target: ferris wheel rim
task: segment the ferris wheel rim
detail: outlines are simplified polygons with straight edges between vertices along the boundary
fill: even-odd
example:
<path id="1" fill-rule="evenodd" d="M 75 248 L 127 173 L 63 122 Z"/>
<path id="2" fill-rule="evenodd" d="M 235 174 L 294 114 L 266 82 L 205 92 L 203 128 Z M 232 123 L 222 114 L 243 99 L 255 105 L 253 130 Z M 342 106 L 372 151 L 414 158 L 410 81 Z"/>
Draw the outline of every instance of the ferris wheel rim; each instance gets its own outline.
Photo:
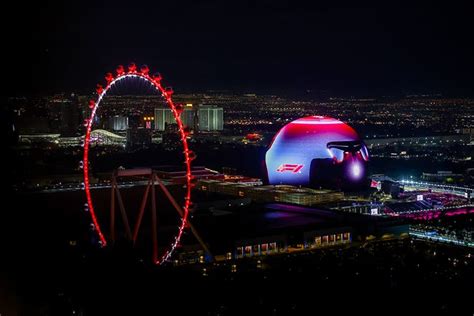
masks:
<path id="1" fill-rule="evenodd" d="M 161 82 L 161 75 L 150 76 L 148 67 L 142 67 L 141 71 L 137 71 L 135 65 L 131 64 L 128 71 L 124 71 L 123 66 L 118 66 L 116 78 L 110 72 L 105 77 L 107 84 L 104 89 L 100 84 L 96 87 L 97 98 L 89 102 L 91 109 L 91 114 L 85 123 L 86 129 L 86 133 L 84 138 L 83 163 L 84 188 L 86 196 L 88 209 L 94 229 L 97 233 L 102 247 L 107 246 L 107 241 L 98 220 L 90 190 L 89 171 L 89 151 L 91 139 L 92 125 L 98 108 L 106 94 L 116 83 L 128 78 L 137 78 L 148 83 L 158 92 L 162 95 L 172 112 L 175 120 L 178 126 L 178 130 L 181 140 L 183 146 L 184 162 L 186 169 L 186 191 L 184 200 L 183 213 L 177 234 L 174 240 L 164 253 L 157 259 L 156 264 L 161 264 L 167 261 L 174 252 L 180 241 L 183 233 L 187 225 L 191 200 L 192 177 L 191 166 L 191 162 L 193 159 L 193 153 L 189 148 L 187 140 L 187 131 L 180 117 L 182 106 L 177 106 L 172 99 L 172 89 L 168 88 L 164 88 Z"/>

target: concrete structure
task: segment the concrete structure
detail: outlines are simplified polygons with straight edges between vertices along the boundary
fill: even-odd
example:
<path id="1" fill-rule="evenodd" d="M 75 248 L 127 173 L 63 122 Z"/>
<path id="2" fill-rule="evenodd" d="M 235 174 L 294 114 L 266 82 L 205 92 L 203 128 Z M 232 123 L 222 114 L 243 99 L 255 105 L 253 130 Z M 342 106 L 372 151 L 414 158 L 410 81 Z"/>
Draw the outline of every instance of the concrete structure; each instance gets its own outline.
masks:
<path id="1" fill-rule="evenodd" d="M 318 190 L 307 188 L 300 188 L 288 185 L 277 185 L 255 186 L 242 183 L 238 183 L 214 180 L 202 180 L 197 182 L 197 188 L 203 191 L 218 193 L 235 196 L 244 197 L 248 197 L 257 202 L 282 202 L 309 206 L 314 205 L 342 200 L 344 197 L 344 193 L 342 192 L 327 190 Z"/>
<path id="2" fill-rule="evenodd" d="M 166 108 L 162 107 L 164 108 L 155 108 L 154 111 L 155 120 L 154 118 L 155 126 L 155 130 L 161 131 L 165 131 L 165 128 L 167 124 L 172 124 L 176 123 L 175 119 L 172 112 L 170 108 Z"/>
<path id="3" fill-rule="evenodd" d="M 115 116 L 109 117 L 109 129 L 116 131 L 120 131 L 127 130 L 128 128 L 128 118 L 124 116 L 120 116 L 116 115 Z"/>
<path id="4" fill-rule="evenodd" d="M 198 111 L 198 123 L 199 131 L 219 131 L 223 130 L 223 108 L 210 105 L 200 105 Z"/>

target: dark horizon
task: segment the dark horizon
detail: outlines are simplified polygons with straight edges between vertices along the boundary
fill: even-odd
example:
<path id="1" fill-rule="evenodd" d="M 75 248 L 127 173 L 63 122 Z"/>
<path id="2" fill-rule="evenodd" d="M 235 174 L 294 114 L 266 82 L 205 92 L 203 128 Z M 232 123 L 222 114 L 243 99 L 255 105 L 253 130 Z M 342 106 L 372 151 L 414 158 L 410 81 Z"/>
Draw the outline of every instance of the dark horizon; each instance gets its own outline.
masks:
<path id="1" fill-rule="evenodd" d="M 473 94 L 474 78 L 474 46 L 470 38 L 472 27 L 469 23 L 472 11 L 468 2 L 448 7 L 432 3 L 428 6 L 416 5 L 402 7 L 380 3 L 373 7 L 349 7 L 281 1 L 262 1 L 257 4 L 245 1 L 234 1 L 223 3 L 208 1 L 198 4 L 188 1 L 146 2 L 136 1 L 132 4 L 120 1 L 106 2 L 99 6 L 95 3 L 61 3 L 54 1 L 32 4 L 32 13 L 23 13 L 14 21 L 4 21 L 4 29 L 15 29 L 5 37 L 9 47 L 4 68 L 12 77 L 4 87 L 7 95 L 53 94 L 62 91 L 93 91 L 96 83 L 103 82 L 103 75 L 118 65 L 131 62 L 148 64 L 153 71 L 160 71 L 168 83 L 178 91 L 228 90 L 266 92 L 303 93 L 307 90 L 324 91 L 334 95 L 394 95 L 420 93 L 437 93 L 466 96 Z M 22 12 L 20 4 L 16 4 L 18 12 Z"/>

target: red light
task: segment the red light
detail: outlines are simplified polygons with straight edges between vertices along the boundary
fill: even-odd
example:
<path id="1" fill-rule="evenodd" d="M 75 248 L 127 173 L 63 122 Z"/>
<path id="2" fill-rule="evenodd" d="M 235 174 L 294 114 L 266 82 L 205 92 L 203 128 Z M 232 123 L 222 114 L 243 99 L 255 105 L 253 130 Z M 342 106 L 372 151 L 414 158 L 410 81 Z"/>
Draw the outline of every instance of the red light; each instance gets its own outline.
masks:
<path id="1" fill-rule="evenodd" d="M 176 104 L 175 108 L 179 116 L 183 111 L 183 105 L 181 104 Z"/>
<path id="2" fill-rule="evenodd" d="M 149 74 L 149 67 L 147 65 L 143 65 L 140 69 L 141 73 L 146 76 Z"/>
<path id="3" fill-rule="evenodd" d="M 185 136 L 189 136 L 191 132 L 191 130 L 189 126 L 186 126 L 183 128 Z"/>
<path id="4" fill-rule="evenodd" d="M 162 79 L 162 77 L 160 73 L 155 73 L 153 76 L 153 80 L 154 80 L 156 84 L 160 84 L 160 83 Z"/>
<path id="5" fill-rule="evenodd" d="M 89 161 L 88 157 L 91 133 L 96 111 L 103 97 L 108 91 L 114 82 L 125 77 L 138 78 L 147 82 L 161 94 L 163 95 L 167 103 L 172 110 L 177 124 L 183 146 L 185 162 L 187 183 L 186 184 L 185 201 L 181 220 L 176 237 L 168 249 L 159 258 L 156 253 L 153 257 L 158 258 L 154 263 L 160 264 L 168 260 L 174 251 L 178 246 L 184 230 L 188 225 L 189 210 L 191 206 L 191 192 L 194 178 L 191 173 L 191 161 L 197 156 L 189 149 L 186 137 L 190 131 L 183 125 L 178 112 L 179 108 L 175 105 L 171 97 L 174 91 L 170 88 L 164 89 L 160 83 L 162 78 L 160 74 L 155 74 L 152 79 L 147 75 L 148 71 L 143 72 L 143 66 L 141 73 L 136 73 L 136 65 L 132 62 L 128 68 L 130 74 L 124 74 L 124 66 L 118 66 L 116 70 L 118 77 L 115 79 L 112 77 L 105 89 L 98 83 L 96 90 L 99 96 L 96 101 L 92 100 L 89 102 L 89 106 L 92 110 L 91 116 L 85 121 L 86 131 L 84 139 L 83 164 L 84 180 L 84 188 L 86 196 L 88 209 L 91 216 L 93 226 L 100 239 L 99 244 L 104 247 L 108 244 L 100 226 L 96 215 L 90 190 L 89 171 Z M 107 73 L 106 80 L 111 77 Z M 151 122 L 146 123 L 151 127 Z"/>
<path id="6" fill-rule="evenodd" d="M 113 74 L 109 72 L 109 73 L 106 74 L 105 79 L 108 85 L 109 84 L 113 81 L 113 78 L 114 80 Z"/>
<path id="7" fill-rule="evenodd" d="M 118 76 L 120 76 L 124 74 L 125 70 L 124 71 L 124 67 L 123 65 L 119 65 L 116 69 L 116 72 Z"/>
<path id="8" fill-rule="evenodd" d="M 96 91 L 98 95 L 102 94 L 102 93 L 104 90 L 102 85 L 98 84 L 97 83 L 96 90 Z"/>
<path id="9" fill-rule="evenodd" d="M 133 73 L 136 72 L 137 67 L 135 63 L 130 63 L 128 67 L 128 69 L 129 73 Z"/>
<path id="10" fill-rule="evenodd" d="M 168 98 L 169 98 L 173 95 L 174 91 L 173 91 L 172 87 L 168 87 L 165 89 L 165 93 Z"/>
<path id="11" fill-rule="evenodd" d="M 245 136 L 245 137 L 247 140 L 254 141 L 259 140 L 263 137 L 260 134 L 256 133 L 250 133 Z"/>
<path id="12" fill-rule="evenodd" d="M 281 164 L 277 169 L 278 172 L 283 172 L 290 171 L 294 173 L 298 173 L 303 167 L 303 165 L 299 164 Z"/>

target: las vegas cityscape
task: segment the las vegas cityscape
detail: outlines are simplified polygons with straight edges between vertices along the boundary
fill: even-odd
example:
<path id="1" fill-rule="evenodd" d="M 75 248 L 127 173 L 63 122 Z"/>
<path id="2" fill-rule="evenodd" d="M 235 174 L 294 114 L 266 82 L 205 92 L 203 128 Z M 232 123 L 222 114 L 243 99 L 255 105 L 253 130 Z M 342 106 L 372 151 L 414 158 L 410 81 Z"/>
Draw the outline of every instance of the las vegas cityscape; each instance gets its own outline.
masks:
<path id="1" fill-rule="evenodd" d="M 369 6 L 314 4 L 296 1 L 179 1 L 49 2 L 36 4 L 20 20 L 2 22 L 7 41 L 12 44 L 3 67 L 8 82 L 3 85 L 1 116 L 4 141 L 4 197 L 1 215 L 0 315 L 346 315 L 395 313 L 401 315 L 473 315 L 472 288 L 474 281 L 474 67 L 471 16 L 473 10 L 469 3 L 398 6 L 385 3 Z M 19 12 L 22 4 L 12 5 Z"/>

